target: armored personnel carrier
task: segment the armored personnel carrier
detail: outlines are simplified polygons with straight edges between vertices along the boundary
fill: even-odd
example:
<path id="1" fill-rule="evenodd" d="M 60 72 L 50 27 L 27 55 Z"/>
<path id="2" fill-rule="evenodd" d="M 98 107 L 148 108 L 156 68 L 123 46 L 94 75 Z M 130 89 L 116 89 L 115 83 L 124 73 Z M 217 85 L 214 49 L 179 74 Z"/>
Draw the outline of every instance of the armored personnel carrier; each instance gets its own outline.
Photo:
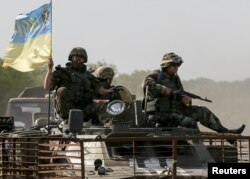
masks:
<path id="1" fill-rule="evenodd" d="M 19 99 L 11 99 L 9 103 L 9 117 L 0 117 L 0 124 L 3 130 L 0 136 L 1 143 L 0 166 L 0 174 L 2 178 L 79 178 L 86 179 L 103 178 L 114 179 L 143 178 L 151 179 L 164 178 L 207 178 L 207 173 L 208 163 L 217 162 L 243 163 L 249 161 L 249 145 L 250 137 L 247 136 L 200 132 L 199 130 L 178 127 L 174 128 L 146 127 L 144 122 L 146 117 L 142 108 L 142 104 L 141 100 L 136 100 L 125 87 L 118 86 L 115 91 L 115 99 L 110 101 L 95 100 L 95 102 L 103 105 L 104 110 L 100 112 L 99 117 L 100 124 L 94 126 L 91 121 L 83 122 L 84 113 L 80 110 L 72 109 L 67 123 L 61 120 L 53 110 L 53 106 L 48 97 L 41 96 L 34 100 L 33 97 L 19 97 Z M 12 108 L 19 106 L 23 110 L 16 116 Z M 21 119 L 22 114 L 29 111 L 32 114 Z"/>

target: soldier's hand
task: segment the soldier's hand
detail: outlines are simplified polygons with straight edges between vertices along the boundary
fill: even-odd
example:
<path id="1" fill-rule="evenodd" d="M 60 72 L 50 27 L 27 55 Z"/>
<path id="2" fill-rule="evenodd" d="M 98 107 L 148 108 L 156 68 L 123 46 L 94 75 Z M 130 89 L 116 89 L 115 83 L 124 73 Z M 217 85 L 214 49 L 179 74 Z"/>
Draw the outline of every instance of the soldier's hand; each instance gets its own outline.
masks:
<path id="1" fill-rule="evenodd" d="M 115 88 L 116 87 L 112 87 L 108 89 L 107 90 L 108 93 L 113 93 Z"/>
<path id="2" fill-rule="evenodd" d="M 48 66 L 48 69 L 51 71 L 53 69 L 54 63 L 52 57 L 50 57 L 48 63 L 47 62 Z"/>
<path id="3" fill-rule="evenodd" d="M 172 90 L 170 88 L 166 87 L 164 87 L 163 89 L 162 87 L 163 93 L 163 94 L 168 95 L 172 95 Z"/>
<path id="4" fill-rule="evenodd" d="M 184 105 L 190 105 L 192 101 L 192 100 L 189 96 L 185 95 L 184 95 L 181 100 Z"/>
<path id="5" fill-rule="evenodd" d="M 112 87 L 108 89 L 106 89 L 102 86 L 101 86 L 98 91 L 99 94 L 102 95 L 106 95 L 110 93 L 114 92 L 114 88 L 116 87 Z"/>

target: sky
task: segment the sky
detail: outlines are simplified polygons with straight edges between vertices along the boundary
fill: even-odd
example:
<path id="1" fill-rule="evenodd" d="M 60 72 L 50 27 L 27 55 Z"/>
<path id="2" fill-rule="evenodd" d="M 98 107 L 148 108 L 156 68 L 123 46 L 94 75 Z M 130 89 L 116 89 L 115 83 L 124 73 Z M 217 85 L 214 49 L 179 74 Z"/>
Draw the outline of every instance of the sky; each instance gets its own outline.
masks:
<path id="1" fill-rule="evenodd" d="M 250 9 L 250 0 L 52 0 L 52 54 L 55 65 L 61 64 L 63 66 L 67 61 L 68 55 L 72 48 L 80 46 L 86 49 L 89 57 L 88 63 L 94 63 L 98 61 L 105 61 L 106 63 L 115 65 L 119 73 L 130 73 L 136 70 L 151 70 L 158 69 L 163 55 L 169 52 L 174 52 L 183 58 L 184 62 L 180 68 L 178 73 L 182 80 L 188 80 L 200 78 L 208 78 L 217 81 L 239 81 L 250 78 Z M 14 23 L 15 19 L 18 14 L 27 13 L 49 2 L 48 0 L 6 0 L 1 5 L 0 17 L 1 27 L 0 40 L 0 56 L 2 58 L 14 32 Z"/>

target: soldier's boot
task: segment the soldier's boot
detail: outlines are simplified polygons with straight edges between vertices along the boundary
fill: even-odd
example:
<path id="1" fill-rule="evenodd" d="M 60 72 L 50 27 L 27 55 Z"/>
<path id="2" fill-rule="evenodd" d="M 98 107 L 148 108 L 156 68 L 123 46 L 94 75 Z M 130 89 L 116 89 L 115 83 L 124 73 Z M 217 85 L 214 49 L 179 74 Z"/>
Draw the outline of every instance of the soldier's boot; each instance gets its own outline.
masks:
<path id="1" fill-rule="evenodd" d="M 236 129 L 228 129 L 222 126 L 220 128 L 218 131 L 218 132 L 225 133 L 237 134 L 241 134 L 244 130 L 245 128 L 245 124 L 242 124 L 242 126 Z"/>
<path id="2" fill-rule="evenodd" d="M 244 131 L 245 127 L 245 124 L 242 124 L 242 126 L 236 129 L 230 129 L 232 130 L 223 127 L 223 125 L 220 130 L 220 131 L 217 132 L 227 133 L 236 134 L 240 134 Z M 227 141 L 231 144 L 233 144 L 237 141 L 234 139 L 227 139 Z"/>
<path id="3" fill-rule="evenodd" d="M 229 133 L 237 134 L 241 134 L 244 130 L 245 128 L 245 124 L 241 124 L 243 125 L 237 129 L 229 130 Z"/>

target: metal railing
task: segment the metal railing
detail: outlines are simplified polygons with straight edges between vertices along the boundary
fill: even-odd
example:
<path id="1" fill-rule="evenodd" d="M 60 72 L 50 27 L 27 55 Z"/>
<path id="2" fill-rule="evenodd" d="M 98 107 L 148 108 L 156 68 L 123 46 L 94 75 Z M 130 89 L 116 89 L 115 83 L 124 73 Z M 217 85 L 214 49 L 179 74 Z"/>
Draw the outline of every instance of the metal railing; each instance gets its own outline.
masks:
<path id="1" fill-rule="evenodd" d="M 76 138 L 64 138 L 46 137 L 38 138 L 34 137 L 30 138 L 6 137 L 0 138 L 0 177 L 4 179 L 15 178 L 35 179 L 46 178 L 79 178 L 83 179 L 100 178 L 117 178 L 155 178 L 162 176 L 169 178 L 183 178 L 190 176 L 201 178 L 206 178 L 206 164 L 209 162 L 229 162 L 250 163 L 250 136 L 207 136 L 193 137 L 189 136 L 183 137 L 166 136 L 164 137 L 125 137 L 103 138 L 99 137 L 82 139 Z M 193 173 L 185 172 L 185 165 L 193 166 Z M 202 165 L 203 170 L 198 170 Z"/>

